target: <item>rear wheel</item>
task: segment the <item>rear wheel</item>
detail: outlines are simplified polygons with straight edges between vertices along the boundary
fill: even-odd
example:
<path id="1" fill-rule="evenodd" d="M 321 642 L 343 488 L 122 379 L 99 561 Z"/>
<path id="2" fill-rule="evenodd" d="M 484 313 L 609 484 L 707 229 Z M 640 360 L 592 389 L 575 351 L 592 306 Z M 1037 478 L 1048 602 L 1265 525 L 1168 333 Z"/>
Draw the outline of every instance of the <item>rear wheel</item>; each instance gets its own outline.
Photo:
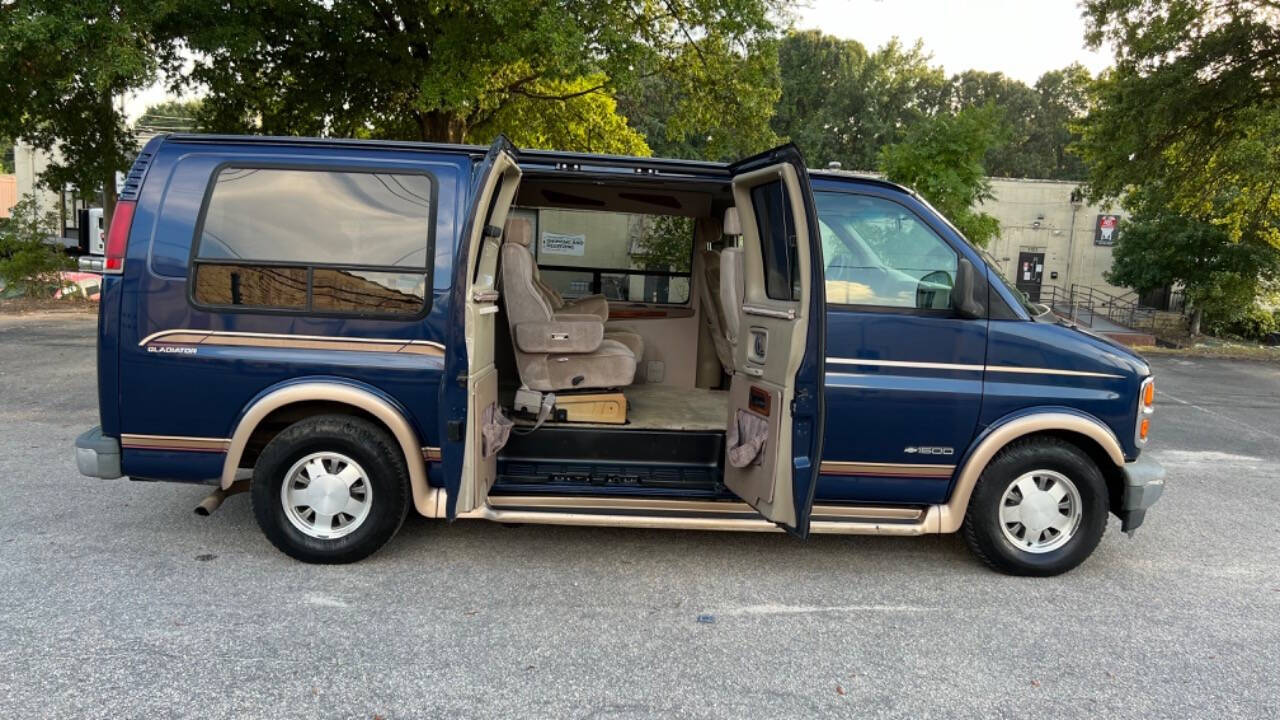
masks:
<path id="1" fill-rule="evenodd" d="M 388 541 L 399 530 L 408 509 L 407 471 L 398 444 L 383 429 L 364 419 L 343 415 L 323 415 L 299 421 L 277 434 L 266 447 L 255 464 L 251 493 L 255 518 L 268 539 L 280 550 L 297 559 L 314 563 L 350 563 L 368 556 Z"/>
<path id="2" fill-rule="evenodd" d="M 1105 531 L 1108 511 L 1108 495 L 1105 481 L 1093 461 L 1074 444 L 1055 438 L 1032 438 L 1015 442 L 1000 452 L 983 472 L 975 488 L 961 528 L 967 543 L 976 555 L 994 569 L 1014 575 L 1053 576 L 1075 568 L 1093 552 Z"/>

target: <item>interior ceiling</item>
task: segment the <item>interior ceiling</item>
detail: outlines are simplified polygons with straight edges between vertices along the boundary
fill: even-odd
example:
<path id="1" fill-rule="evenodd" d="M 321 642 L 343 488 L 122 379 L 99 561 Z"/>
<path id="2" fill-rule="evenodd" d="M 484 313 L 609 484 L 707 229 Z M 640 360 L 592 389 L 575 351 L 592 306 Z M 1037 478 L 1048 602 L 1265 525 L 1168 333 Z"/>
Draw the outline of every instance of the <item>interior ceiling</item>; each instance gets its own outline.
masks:
<path id="1" fill-rule="evenodd" d="M 723 207 L 731 201 L 730 186 L 705 183 L 688 183 L 676 188 L 664 183 L 620 183 L 616 181 L 570 181 L 526 177 L 522 180 L 515 204 L 525 207 L 544 207 L 698 217 L 711 216 L 713 208 Z"/>

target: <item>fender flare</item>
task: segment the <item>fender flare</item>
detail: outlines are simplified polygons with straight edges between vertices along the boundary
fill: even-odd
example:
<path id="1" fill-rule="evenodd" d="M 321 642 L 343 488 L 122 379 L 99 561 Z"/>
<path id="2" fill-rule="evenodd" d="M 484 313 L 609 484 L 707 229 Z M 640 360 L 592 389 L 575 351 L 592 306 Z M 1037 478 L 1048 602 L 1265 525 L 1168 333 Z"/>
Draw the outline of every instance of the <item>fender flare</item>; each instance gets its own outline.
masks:
<path id="1" fill-rule="evenodd" d="M 958 531 L 963 522 L 973 490 L 981 474 L 995 455 L 1013 441 L 1033 433 L 1049 431 L 1064 431 L 1080 434 L 1096 442 L 1117 466 L 1123 466 L 1125 462 L 1123 450 L 1114 433 L 1102 422 L 1091 416 L 1064 409 L 1035 411 L 999 421 L 991 426 L 975 443 L 957 474 L 949 499 L 944 504 L 933 506 L 928 514 L 936 516 L 925 523 L 935 526 L 933 532 L 950 533 Z"/>
<path id="2" fill-rule="evenodd" d="M 428 487 L 426 467 L 418 435 L 401 410 L 371 390 L 339 380 L 306 380 L 291 383 L 269 390 L 253 400 L 241 415 L 230 438 L 219 485 L 225 490 L 234 482 L 239 463 L 249 439 L 261 421 L 275 410 L 295 403 L 313 401 L 334 402 L 352 406 L 372 415 L 389 429 L 400 446 L 407 466 L 414 505 L 419 512 L 425 515 L 434 510 L 433 495 Z"/>

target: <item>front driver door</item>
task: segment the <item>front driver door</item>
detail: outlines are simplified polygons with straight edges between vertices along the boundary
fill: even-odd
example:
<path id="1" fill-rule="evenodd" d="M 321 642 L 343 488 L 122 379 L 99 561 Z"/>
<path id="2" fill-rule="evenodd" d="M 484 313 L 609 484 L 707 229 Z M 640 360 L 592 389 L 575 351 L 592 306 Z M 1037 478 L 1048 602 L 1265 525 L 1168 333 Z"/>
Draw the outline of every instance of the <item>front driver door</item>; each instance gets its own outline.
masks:
<path id="1" fill-rule="evenodd" d="M 725 472 L 725 485 L 766 517 L 796 536 L 806 537 L 817 479 L 823 432 L 823 394 L 825 326 L 823 270 L 815 207 L 803 156 L 793 145 L 786 145 L 732 165 L 734 201 L 741 224 L 744 300 L 737 309 L 740 331 L 734 353 L 734 372 L 731 382 Z"/>

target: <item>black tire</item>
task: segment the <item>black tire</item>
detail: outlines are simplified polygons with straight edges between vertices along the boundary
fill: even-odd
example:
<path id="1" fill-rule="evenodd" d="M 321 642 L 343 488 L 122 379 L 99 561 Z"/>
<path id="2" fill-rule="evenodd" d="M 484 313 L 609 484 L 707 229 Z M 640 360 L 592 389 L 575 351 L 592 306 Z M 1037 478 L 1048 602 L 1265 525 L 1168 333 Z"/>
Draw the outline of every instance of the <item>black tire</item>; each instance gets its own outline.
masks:
<path id="1" fill-rule="evenodd" d="M 364 419 L 346 415 L 321 415 L 298 421 L 277 434 L 262 451 L 255 465 L 251 487 L 252 508 L 259 526 L 273 545 L 293 558 L 309 563 L 334 564 L 355 562 L 369 556 L 391 539 L 403 523 L 409 504 L 409 486 L 406 464 L 398 443 L 382 428 Z M 366 518 L 349 534 L 333 539 L 312 537 L 299 530 L 287 516 L 280 492 L 287 474 L 300 459 L 317 452 L 335 452 L 355 460 L 365 472 L 371 491 L 370 504 Z"/>
<path id="2" fill-rule="evenodd" d="M 1087 559 L 1100 542 L 1108 522 L 1109 497 L 1105 480 L 1094 462 L 1078 447 L 1064 440 L 1047 436 L 1016 441 L 999 452 L 983 471 L 971 497 L 962 527 L 962 533 L 970 549 L 988 566 L 1003 573 L 1022 576 L 1053 576 L 1069 571 Z M 1042 553 L 1029 552 L 1016 546 L 1006 537 L 1000 521 L 1000 506 L 1009 485 L 1025 474 L 1040 470 L 1054 471 L 1068 478 L 1078 491 L 1081 503 L 1080 524 L 1069 539 L 1059 547 Z"/>

